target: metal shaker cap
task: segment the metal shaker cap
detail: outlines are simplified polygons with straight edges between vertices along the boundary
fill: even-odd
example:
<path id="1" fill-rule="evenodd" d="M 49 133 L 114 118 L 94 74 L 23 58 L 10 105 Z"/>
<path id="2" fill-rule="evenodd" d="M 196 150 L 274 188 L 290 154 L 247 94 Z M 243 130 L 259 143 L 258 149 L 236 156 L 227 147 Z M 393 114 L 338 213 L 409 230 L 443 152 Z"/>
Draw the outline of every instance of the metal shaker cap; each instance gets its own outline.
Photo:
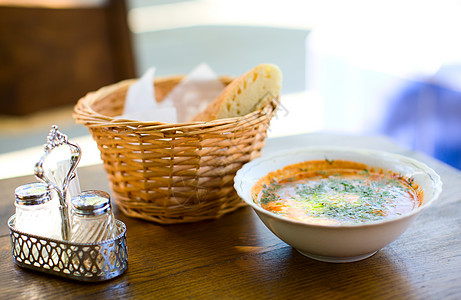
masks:
<path id="1" fill-rule="evenodd" d="M 83 192 L 71 200 L 73 210 L 76 214 L 86 216 L 94 216 L 98 215 L 103 214 L 111 210 L 110 198 L 109 194 L 103 191 L 93 190 Z"/>
<path id="2" fill-rule="evenodd" d="M 49 187 L 45 183 L 39 182 L 34 182 L 36 183 L 31 183 L 20 186 L 16 188 L 15 193 L 15 203 L 18 205 L 36 205 L 45 203 L 51 200 Z"/>

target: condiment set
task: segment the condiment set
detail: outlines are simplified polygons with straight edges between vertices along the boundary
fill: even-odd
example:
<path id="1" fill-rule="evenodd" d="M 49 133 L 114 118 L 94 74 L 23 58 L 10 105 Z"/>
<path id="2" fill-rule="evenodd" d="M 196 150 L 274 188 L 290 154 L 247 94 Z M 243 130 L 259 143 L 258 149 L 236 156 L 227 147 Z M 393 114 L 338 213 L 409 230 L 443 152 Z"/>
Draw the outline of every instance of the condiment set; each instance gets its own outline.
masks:
<path id="1" fill-rule="evenodd" d="M 41 181 L 23 185 L 16 188 L 15 193 L 16 214 L 9 219 L 8 224 L 10 231 L 12 250 L 15 263 L 21 267 L 83 281 L 99 281 L 113 278 L 123 273 L 127 267 L 126 226 L 123 222 L 115 219 L 111 205 L 109 193 L 95 190 L 81 192 L 76 169 L 81 157 L 81 150 L 78 145 L 69 141 L 66 135 L 60 132 L 57 126 L 53 126 L 47 138 L 47 142 L 44 147 L 44 153 L 34 168 L 35 176 Z"/>

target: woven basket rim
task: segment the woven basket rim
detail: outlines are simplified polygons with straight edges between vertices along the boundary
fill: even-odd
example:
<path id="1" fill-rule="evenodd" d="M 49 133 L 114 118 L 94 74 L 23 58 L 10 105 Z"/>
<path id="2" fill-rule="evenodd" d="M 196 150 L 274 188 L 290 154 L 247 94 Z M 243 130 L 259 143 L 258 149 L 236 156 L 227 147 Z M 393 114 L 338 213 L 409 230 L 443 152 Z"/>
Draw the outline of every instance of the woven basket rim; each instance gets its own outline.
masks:
<path id="1" fill-rule="evenodd" d="M 121 119 L 101 114 L 92 109 L 93 104 L 103 99 L 108 95 L 116 91 L 129 86 L 139 80 L 136 78 L 124 80 L 110 85 L 99 88 L 98 90 L 87 93 L 84 97 L 80 98 L 74 108 L 73 115 L 77 123 L 92 127 L 111 127 L 115 126 L 132 127 L 137 129 L 144 128 L 151 130 L 164 130 L 181 129 L 185 127 L 190 129 L 197 128 L 211 127 L 230 124 L 238 124 L 252 117 L 261 113 L 267 105 L 272 105 L 277 101 L 276 107 L 278 106 L 279 96 L 274 98 L 261 108 L 246 115 L 237 117 L 225 118 L 208 121 L 193 121 L 169 123 L 157 121 L 142 121 L 127 119 Z M 156 77 L 153 84 L 160 84 L 163 82 L 171 80 L 180 80 L 186 76 L 180 75 Z M 226 76 L 218 76 L 222 80 L 232 80 L 232 77 Z"/>

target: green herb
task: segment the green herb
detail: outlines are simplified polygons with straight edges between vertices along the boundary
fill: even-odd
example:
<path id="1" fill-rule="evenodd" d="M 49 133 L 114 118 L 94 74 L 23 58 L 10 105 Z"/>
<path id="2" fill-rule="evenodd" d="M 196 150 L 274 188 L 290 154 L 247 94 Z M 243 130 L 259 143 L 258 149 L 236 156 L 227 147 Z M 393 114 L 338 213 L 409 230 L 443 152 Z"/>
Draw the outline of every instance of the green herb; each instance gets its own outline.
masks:
<path id="1" fill-rule="evenodd" d="M 357 174 L 362 175 L 369 175 L 369 170 L 368 169 L 364 169 L 362 170 Z"/>
<path id="2" fill-rule="evenodd" d="M 325 161 L 331 165 L 334 163 L 334 160 L 331 160 L 326 157 L 325 156 Z"/>
<path id="3" fill-rule="evenodd" d="M 353 223 L 378 220 L 384 217 L 386 213 L 382 208 L 394 205 L 392 200 L 400 195 L 408 192 L 408 188 L 403 185 L 398 179 L 382 175 L 384 176 L 379 180 L 368 179 L 372 175 L 366 169 L 356 172 L 363 177 L 349 176 L 338 177 L 336 172 L 332 170 L 328 177 L 328 172 L 324 171 L 316 171 L 315 174 L 321 174 L 322 176 L 313 177 L 306 183 L 287 182 L 286 184 L 294 189 L 294 193 L 290 199 L 296 202 L 296 207 L 301 208 L 307 216 L 320 217 L 325 217 L 347 223 Z M 276 200 L 279 205 L 282 198 L 278 191 L 283 187 L 278 181 L 272 180 L 269 186 L 264 186 L 260 202 L 265 205 Z M 410 187 L 413 183 L 413 178 L 405 179 Z M 397 178 L 401 178 L 400 174 Z"/>
<path id="4" fill-rule="evenodd" d="M 261 203 L 267 204 L 267 203 L 280 200 L 281 198 L 276 193 L 277 190 L 280 189 L 281 185 L 274 179 L 272 179 L 269 185 L 263 184 L 263 187 L 261 199 L 260 198 Z"/>
<path id="5" fill-rule="evenodd" d="M 414 182 L 414 178 L 413 177 L 409 177 L 411 178 L 408 178 L 407 182 L 410 187 L 412 187 Z"/>

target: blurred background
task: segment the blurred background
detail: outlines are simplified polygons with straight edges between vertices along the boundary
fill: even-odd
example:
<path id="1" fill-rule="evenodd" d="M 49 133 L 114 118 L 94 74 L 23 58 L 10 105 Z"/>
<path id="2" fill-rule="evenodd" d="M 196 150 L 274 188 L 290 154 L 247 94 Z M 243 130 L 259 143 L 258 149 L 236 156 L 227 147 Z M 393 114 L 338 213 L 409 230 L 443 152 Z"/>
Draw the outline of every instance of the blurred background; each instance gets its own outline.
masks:
<path id="1" fill-rule="evenodd" d="M 85 150 L 82 165 L 98 162 L 98 153 L 95 145 L 84 126 L 75 124 L 72 118 L 72 109 L 78 99 L 88 92 L 127 78 L 139 77 L 151 66 L 156 66 L 156 75 L 186 74 L 204 61 L 218 74 L 238 76 L 260 63 L 270 62 L 278 65 L 283 73 L 282 108 L 270 127 L 269 137 L 321 131 L 354 134 L 383 134 L 405 147 L 424 152 L 461 170 L 461 19 L 461 0 L 390 1 L 340 0 L 314 1 L 206 0 L 0 0 L 0 170 L 0 178 L 32 173 L 32 165 L 42 153 L 41 147 L 52 124 L 56 124 Z"/>

